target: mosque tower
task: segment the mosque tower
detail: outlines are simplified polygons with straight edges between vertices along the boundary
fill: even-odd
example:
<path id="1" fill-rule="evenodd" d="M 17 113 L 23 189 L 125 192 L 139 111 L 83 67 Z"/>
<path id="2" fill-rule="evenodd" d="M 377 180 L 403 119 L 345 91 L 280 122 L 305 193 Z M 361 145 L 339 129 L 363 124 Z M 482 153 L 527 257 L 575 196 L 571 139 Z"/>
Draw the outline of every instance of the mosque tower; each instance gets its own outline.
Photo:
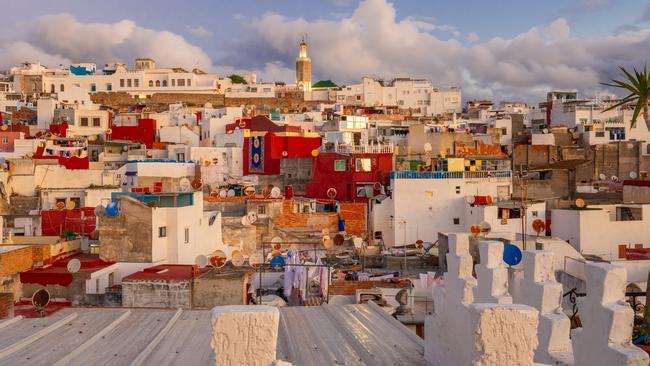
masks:
<path id="1" fill-rule="evenodd" d="M 312 82 L 311 81 L 311 59 L 308 57 L 307 44 L 304 37 L 300 44 L 299 54 L 296 60 L 296 86 L 304 92 L 311 91 Z"/>

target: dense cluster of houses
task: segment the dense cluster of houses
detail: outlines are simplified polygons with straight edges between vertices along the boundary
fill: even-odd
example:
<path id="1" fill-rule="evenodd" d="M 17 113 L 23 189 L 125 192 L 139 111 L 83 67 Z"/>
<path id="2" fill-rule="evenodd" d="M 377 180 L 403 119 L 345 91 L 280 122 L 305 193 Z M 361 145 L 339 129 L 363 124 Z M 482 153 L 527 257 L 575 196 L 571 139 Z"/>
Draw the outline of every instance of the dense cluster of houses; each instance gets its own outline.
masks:
<path id="1" fill-rule="evenodd" d="M 616 98 L 581 98 L 577 93 L 553 91 L 538 105 L 472 99 L 462 106 L 460 87 L 438 88 L 425 80 L 402 78 L 387 81 L 364 77 L 359 84 L 339 86 L 328 80 L 311 83 L 311 64 L 304 41 L 297 60 L 297 84 L 258 83 L 253 74 L 237 78 L 175 68 L 158 68 L 152 59 L 137 59 L 133 71 L 118 63 L 100 69 L 90 63 L 54 68 L 28 63 L 13 67 L 0 81 L 0 233 L 1 292 L 13 293 L 16 302 L 45 287 L 53 297 L 70 303 L 138 307 L 210 308 L 217 305 L 264 303 L 264 288 L 284 288 L 285 302 L 305 304 L 368 289 L 359 281 L 347 287 L 335 282 L 368 279 L 367 269 L 347 271 L 327 260 L 404 258 L 404 267 L 410 254 L 436 257 L 441 270 L 446 271 L 451 233 L 470 233 L 469 254 L 480 263 L 479 242 L 486 237 L 523 248 L 553 251 L 556 276 L 565 289 L 586 287 L 585 265 L 591 261 L 609 262 L 627 268 L 628 287 L 645 289 L 650 262 L 650 238 L 646 232 L 650 219 L 650 133 L 643 124 L 631 125 L 632 109 L 625 107 L 603 112 Z M 222 106 L 196 102 L 195 96 L 221 96 Z M 404 286 L 391 281 L 378 287 L 393 295 Z M 156 95 L 167 94 L 176 102 L 151 104 Z M 297 280 L 287 285 L 289 274 Z M 258 270 L 270 265 L 268 274 Z"/>

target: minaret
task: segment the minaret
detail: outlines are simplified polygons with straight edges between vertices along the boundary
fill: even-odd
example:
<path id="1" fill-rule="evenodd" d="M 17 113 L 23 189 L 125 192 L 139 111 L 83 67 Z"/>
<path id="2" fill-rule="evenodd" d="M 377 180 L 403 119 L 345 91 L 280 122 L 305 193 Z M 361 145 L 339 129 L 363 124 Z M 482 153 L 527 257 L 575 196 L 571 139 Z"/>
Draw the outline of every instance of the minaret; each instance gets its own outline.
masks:
<path id="1" fill-rule="evenodd" d="M 300 44 L 299 54 L 296 60 L 296 84 L 303 92 L 310 91 L 312 86 L 311 79 L 311 60 L 308 56 L 307 48 L 307 44 L 304 37 Z"/>

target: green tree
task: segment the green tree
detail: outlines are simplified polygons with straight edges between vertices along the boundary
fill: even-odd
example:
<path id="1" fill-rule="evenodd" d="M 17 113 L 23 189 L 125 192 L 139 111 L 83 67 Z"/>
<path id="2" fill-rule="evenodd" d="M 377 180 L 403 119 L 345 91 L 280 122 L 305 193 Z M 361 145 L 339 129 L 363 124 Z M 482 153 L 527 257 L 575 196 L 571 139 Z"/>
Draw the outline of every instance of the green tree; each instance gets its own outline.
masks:
<path id="1" fill-rule="evenodd" d="M 643 117 L 647 128 L 650 132 L 650 118 L 648 105 L 650 97 L 650 73 L 647 69 L 647 65 L 645 65 L 642 71 L 637 71 L 636 68 L 633 69 L 634 75 L 622 67 L 618 67 L 622 71 L 623 80 L 612 79 L 610 83 L 601 83 L 604 85 L 627 90 L 630 93 L 619 102 L 607 108 L 603 112 L 611 110 L 632 102 L 636 103 L 630 127 L 634 128 L 639 115 L 643 110 Z"/>
<path id="2" fill-rule="evenodd" d="M 232 83 L 235 84 L 247 84 L 246 80 L 241 76 L 236 74 L 233 74 L 228 77 L 230 78 Z"/>

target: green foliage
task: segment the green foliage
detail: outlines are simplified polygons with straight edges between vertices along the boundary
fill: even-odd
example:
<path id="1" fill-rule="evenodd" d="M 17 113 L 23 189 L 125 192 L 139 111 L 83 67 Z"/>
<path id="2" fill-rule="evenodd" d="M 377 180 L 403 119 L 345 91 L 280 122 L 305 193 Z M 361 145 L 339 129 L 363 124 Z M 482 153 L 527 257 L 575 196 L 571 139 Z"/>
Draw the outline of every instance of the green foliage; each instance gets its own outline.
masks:
<path id="1" fill-rule="evenodd" d="M 650 117 L 647 112 L 647 106 L 650 99 L 650 73 L 645 65 L 642 71 L 638 71 L 634 67 L 633 74 L 622 67 L 618 67 L 622 71 L 623 80 L 612 80 L 611 83 L 601 83 L 604 85 L 625 90 L 630 93 L 619 102 L 607 108 L 603 112 L 611 110 L 632 102 L 636 103 L 632 119 L 631 127 L 636 127 L 636 121 L 642 110 L 644 110 L 644 120 L 650 131 Z"/>
<path id="2" fill-rule="evenodd" d="M 66 229 L 61 232 L 60 237 L 65 239 L 66 238 L 71 237 L 75 237 L 76 235 L 76 234 L 73 230 L 67 229 Z"/>
<path id="3" fill-rule="evenodd" d="M 247 84 L 246 80 L 241 76 L 236 74 L 231 74 L 233 75 L 228 76 L 233 84 Z"/>

